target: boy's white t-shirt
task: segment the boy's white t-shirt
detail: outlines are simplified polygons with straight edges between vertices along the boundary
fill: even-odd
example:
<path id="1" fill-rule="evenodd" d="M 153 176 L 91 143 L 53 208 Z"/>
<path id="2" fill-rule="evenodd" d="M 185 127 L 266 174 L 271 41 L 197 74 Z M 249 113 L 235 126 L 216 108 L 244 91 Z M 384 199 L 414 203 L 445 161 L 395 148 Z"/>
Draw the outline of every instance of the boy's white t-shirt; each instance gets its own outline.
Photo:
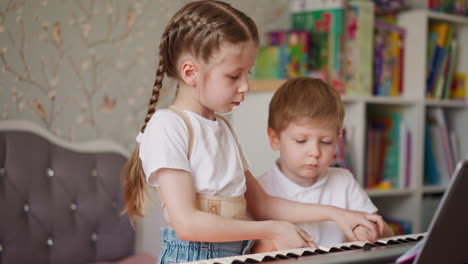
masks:
<path id="1" fill-rule="evenodd" d="M 241 148 L 237 143 L 235 136 L 229 127 L 222 119 L 212 120 L 207 119 L 190 111 L 184 110 L 188 117 L 193 128 L 193 147 L 189 161 L 187 157 L 188 149 L 188 130 L 182 118 L 170 110 L 162 109 L 155 112 L 147 124 L 145 131 L 137 136 L 137 142 L 140 143 L 139 154 L 147 181 L 151 186 L 158 187 L 157 180 L 149 176 L 154 172 L 162 168 L 180 169 L 191 173 L 194 179 L 196 192 L 200 193 L 230 196 L 239 196 L 245 193 L 246 188 L 245 171 L 249 169 L 249 164 Z"/>
<path id="2" fill-rule="evenodd" d="M 281 172 L 276 161 L 270 170 L 257 179 L 267 193 L 273 196 L 295 201 L 314 204 L 329 205 L 335 206 L 341 208 L 372 213 L 377 212 L 377 209 L 365 192 L 356 181 L 351 173 L 347 169 L 329 167 L 317 180 L 312 186 L 306 187 L 301 186 L 292 181 Z M 329 221 L 324 222 L 314 222 L 297 224 L 297 225 L 314 237 L 314 243 L 320 246 L 333 245 L 340 243 L 346 242 L 347 238 L 335 222 Z"/>

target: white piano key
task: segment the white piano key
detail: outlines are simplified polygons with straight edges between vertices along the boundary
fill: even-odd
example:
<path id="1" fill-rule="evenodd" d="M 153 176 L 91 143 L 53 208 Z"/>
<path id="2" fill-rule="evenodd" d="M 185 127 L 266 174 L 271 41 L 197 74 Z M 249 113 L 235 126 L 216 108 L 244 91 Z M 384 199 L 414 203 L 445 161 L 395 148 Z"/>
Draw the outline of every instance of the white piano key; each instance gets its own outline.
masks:
<path id="1" fill-rule="evenodd" d="M 306 251 L 312 251 L 312 252 L 316 249 L 310 248 L 297 248 L 299 249 L 283 250 L 278 251 L 270 252 L 275 255 L 279 254 L 286 255 L 289 253 L 292 253 L 300 256 Z"/>

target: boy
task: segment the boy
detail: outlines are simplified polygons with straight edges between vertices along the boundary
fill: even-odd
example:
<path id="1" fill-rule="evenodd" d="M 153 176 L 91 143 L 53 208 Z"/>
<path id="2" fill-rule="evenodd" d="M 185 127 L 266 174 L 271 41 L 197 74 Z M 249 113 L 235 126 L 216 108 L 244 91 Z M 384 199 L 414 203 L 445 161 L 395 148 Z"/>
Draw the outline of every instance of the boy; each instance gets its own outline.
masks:
<path id="1" fill-rule="evenodd" d="M 300 77 L 287 80 L 275 93 L 269 105 L 268 130 L 267 131 L 271 148 L 280 152 L 280 157 L 275 163 L 272 168 L 258 179 L 265 191 L 271 195 L 301 202 L 330 205 L 342 208 L 370 213 L 376 213 L 377 209 L 349 171 L 345 169 L 328 167 L 334 159 L 336 145 L 340 137 L 344 116 L 344 107 L 338 92 L 319 79 Z M 303 223 L 298 225 L 312 236 L 316 245 L 332 245 L 345 242 L 347 238 L 334 222 L 319 222 L 317 223 Z M 353 230 L 358 240 L 373 242 L 365 227 L 358 226 Z M 275 250 L 268 241 L 261 241 L 256 244 L 255 252 L 261 252 Z M 386 223 L 383 236 L 391 236 L 394 234 Z"/>

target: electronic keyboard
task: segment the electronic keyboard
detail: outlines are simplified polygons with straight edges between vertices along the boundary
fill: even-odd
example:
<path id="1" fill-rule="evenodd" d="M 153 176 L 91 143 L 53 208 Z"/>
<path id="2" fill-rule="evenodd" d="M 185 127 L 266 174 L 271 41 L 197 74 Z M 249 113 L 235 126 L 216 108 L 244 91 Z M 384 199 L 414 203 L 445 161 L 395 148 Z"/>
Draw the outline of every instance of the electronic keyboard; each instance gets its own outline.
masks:
<path id="1" fill-rule="evenodd" d="M 297 264 L 314 263 L 391 263 L 417 243 L 416 242 L 425 237 L 427 233 L 419 233 L 413 234 L 396 236 L 379 239 L 375 243 L 357 242 L 350 242 L 327 246 L 321 246 L 317 249 L 309 248 L 303 248 L 244 255 L 229 257 L 204 260 L 200 261 L 186 262 L 192 264 L 244 264 L 257 263 L 274 262 L 278 264 L 291 263 Z"/>

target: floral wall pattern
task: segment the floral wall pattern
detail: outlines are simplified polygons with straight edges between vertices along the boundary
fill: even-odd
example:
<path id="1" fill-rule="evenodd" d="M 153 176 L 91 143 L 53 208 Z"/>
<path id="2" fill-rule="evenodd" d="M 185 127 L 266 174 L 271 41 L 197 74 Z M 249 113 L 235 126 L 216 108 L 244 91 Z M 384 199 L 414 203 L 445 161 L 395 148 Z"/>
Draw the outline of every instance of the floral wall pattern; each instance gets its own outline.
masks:
<path id="1" fill-rule="evenodd" d="M 157 62 L 156 53 L 160 37 L 169 19 L 187 0 L 159 1 L 151 0 L 39 0 L 35 1 L 19 0 L 1 0 L 0 5 L 0 119 L 26 119 L 40 124 L 56 135 L 67 140 L 79 142 L 99 138 L 105 138 L 118 142 L 130 150 L 136 145 L 134 139 L 142 124 L 147 108 Z M 255 19 L 262 35 L 269 30 L 286 28 L 288 24 L 287 15 L 287 0 L 272 1 L 268 0 L 231 0 L 230 3 Z M 172 102 L 174 94 L 173 84 L 169 80 L 162 91 L 159 107 L 164 107 Z"/>

